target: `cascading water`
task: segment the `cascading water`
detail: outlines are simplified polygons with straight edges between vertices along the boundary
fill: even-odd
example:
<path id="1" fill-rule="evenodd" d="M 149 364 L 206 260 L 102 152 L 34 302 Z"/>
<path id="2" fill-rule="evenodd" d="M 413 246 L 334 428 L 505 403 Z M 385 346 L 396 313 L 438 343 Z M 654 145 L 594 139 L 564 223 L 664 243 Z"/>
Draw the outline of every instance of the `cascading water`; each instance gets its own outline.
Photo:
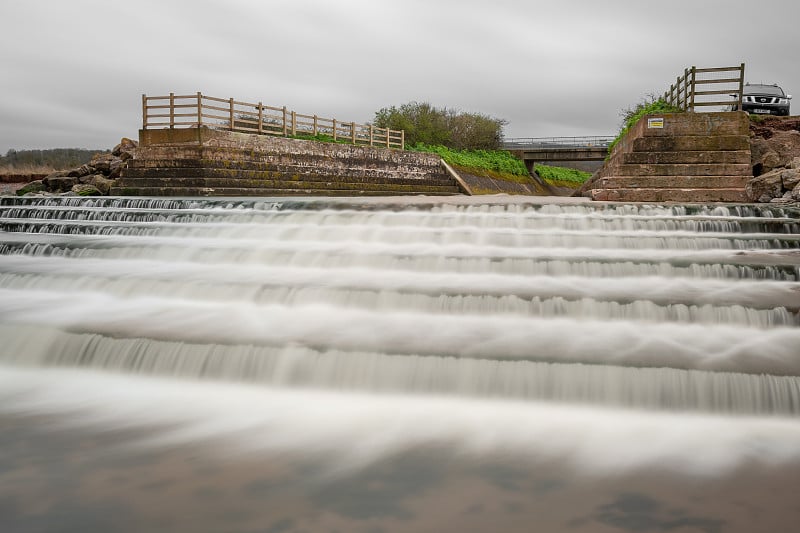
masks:
<path id="1" fill-rule="evenodd" d="M 326 475 L 356 478 L 395 458 L 432 469 L 419 450 L 438 449 L 495 462 L 510 455 L 521 472 L 553 462 L 588 476 L 636 476 L 665 466 L 676 475 L 728 479 L 746 466 L 763 463 L 789 471 L 800 469 L 800 212 L 791 208 L 743 206 L 646 206 L 563 203 L 535 205 L 521 200 L 268 200 L 4 198 L 0 216 L 0 420 L 59 419 L 58 426 L 135 430 L 137 446 L 190 446 L 221 442 L 246 454 L 291 454 L 305 461 L 324 460 Z M 594 517 L 579 525 L 573 515 L 571 530 L 605 531 L 611 522 Z M 720 524 L 693 518 L 684 527 L 711 532 Z M 405 530 L 447 531 L 451 528 L 428 523 Z M 741 518 L 733 525 L 746 532 L 753 522 Z M 571 528 L 547 521 L 547 532 Z M 778 527 L 790 518 L 775 512 Z M 331 521 L 346 531 L 352 523 Z M 796 480 L 779 486 L 798 489 Z"/>

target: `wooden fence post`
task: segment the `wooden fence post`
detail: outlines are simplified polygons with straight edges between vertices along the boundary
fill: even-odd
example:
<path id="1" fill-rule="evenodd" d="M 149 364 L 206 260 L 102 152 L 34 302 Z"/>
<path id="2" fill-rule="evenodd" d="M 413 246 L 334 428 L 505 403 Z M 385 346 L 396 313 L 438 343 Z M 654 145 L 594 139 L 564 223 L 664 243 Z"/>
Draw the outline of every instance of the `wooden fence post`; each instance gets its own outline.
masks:
<path id="1" fill-rule="evenodd" d="M 687 111 L 689 107 L 689 69 L 685 68 L 683 71 L 683 102 L 678 101 L 678 106 L 685 111 Z"/>
<path id="2" fill-rule="evenodd" d="M 234 132 L 234 99 L 230 97 L 229 101 L 229 105 L 230 115 L 229 120 L 230 118 L 230 130 Z"/>
<path id="3" fill-rule="evenodd" d="M 174 93 L 171 92 L 169 95 L 170 103 L 170 129 L 174 128 Z"/>
<path id="4" fill-rule="evenodd" d="M 737 110 L 742 110 L 743 98 L 743 92 L 745 75 L 745 63 L 741 63 L 740 68 L 739 90 L 738 93 L 738 103 Z"/>
<path id="5" fill-rule="evenodd" d="M 401 130 L 401 144 L 400 149 L 403 150 L 404 150 L 404 141 L 405 143 L 404 134 L 404 130 Z"/>
<path id="6" fill-rule="evenodd" d="M 389 148 L 390 146 L 390 135 L 391 131 L 387 126 L 386 133 L 386 147 Z"/>
<path id="7" fill-rule="evenodd" d="M 262 102 L 258 102 L 258 133 L 261 134 L 263 133 L 263 107 Z"/>
<path id="8" fill-rule="evenodd" d="M 370 124 L 369 127 L 369 145 L 372 146 L 373 146 L 374 133 L 374 128 L 372 124 Z"/>
<path id="9" fill-rule="evenodd" d="M 198 90 L 197 95 L 197 122 L 198 128 L 202 127 L 202 114 L 203 116 L 202 109 L 202 94 Z"/>
<path id="10" fill-rule="evenodd" d="M 314 115 L 313 116 L 313 135 L 316 136 L 317 136 L 318 132 L 318 118 L 316 114 Z"/>
<path id="11" fill-rule="evenodd" d="M 337 123 L 336 119 L 332 119 L 333 129 L 333 140 L 336 141 L 337 141 Z"/>
<path id="12" fill-rule="evenodd" d="M 145 94 L 142 94 L 142 104 L 143 128 L 141 128 L 145 130 L 147 129 L 148 121 L 147 98 Z"/>
<path id="13" fill-rule="evenodd" d="M 282 117 L 283 123 L 283 135 L 286 136 L 288 135 L 287 126 L 287 110 L 285 106 L 283 106 L 282 111 L 283 119 Z"/>
<path id="14" fill-rule="evenodd" d="M 352 121 L 350 125 L 351 127 L 351 140 L 352 144 L 356 145 L 356 124 Z"/>
<path id="15" fill-rule="evenodd" d="M 694 112 L 695 103 L 696 79 L 696 66 L 691 66 L 691 99 L 689 109 L 690 112 Z"/>
<path id="16" fill-rule="evenodd" d="M 295 111 L 291 111 L 291 130 L 292 136 L 296 136 L 296 115 Z"/>

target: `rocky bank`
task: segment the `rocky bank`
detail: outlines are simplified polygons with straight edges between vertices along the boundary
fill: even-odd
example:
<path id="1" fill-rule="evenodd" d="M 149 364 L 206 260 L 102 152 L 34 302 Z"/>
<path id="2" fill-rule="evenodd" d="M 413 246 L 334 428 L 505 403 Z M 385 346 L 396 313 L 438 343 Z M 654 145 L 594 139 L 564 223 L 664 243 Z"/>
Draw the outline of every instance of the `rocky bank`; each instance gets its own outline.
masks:
<path id="1" fill-rule="evenodd" d="M 51 195 L 80 196 L 91 196 L 108 195 L 124 164 L 127 160 L 132 158 L 138 145 L 136 141 L 124 137 L 117 146 L 109 153 L 97 153 L 90 162 L 73 169 L 53 172 L 40 180 L 36 180 L 28 183 L 16 191 L 16 195 L 37 196 Z"/>
<path id="2" fill-rule="evenodd" d="M 787 204 L 800 203 L 800 117 L 768 117 L 760 119 L 752 118 L 750 129 L 751 158 L 754 177 L 747 183 L 746 190 L 749 199 L 754 202 Z"/>

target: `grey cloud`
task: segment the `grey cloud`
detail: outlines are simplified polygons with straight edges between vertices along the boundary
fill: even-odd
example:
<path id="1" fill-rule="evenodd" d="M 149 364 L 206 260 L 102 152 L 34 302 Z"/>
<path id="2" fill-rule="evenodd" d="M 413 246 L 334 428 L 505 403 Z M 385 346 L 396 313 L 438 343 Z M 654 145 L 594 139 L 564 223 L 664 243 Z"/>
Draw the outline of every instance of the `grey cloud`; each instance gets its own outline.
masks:
<path id="1" fill-rule="evenodd" d="M 369 121 L 378 108 L 418 100 L 507 119 L 507 136 L 591 135 L 615 133 L 619 124 L 619 111 L 650 93 L 662 92 L 686 66 L 731 66 L 745 61 L 749 80 L 781 83 L 787 91 L 800 95 L 800 70 L 796 69 L 795 21 L 800 19 L 800 4 L 763 0 L 758 9 L 783 13 L 768 25 L 754 25 L 745 8 L 753 5 L 743 0 L 698 2 L 679 0 L 657 16 L 634 0 L 600 3 L 587 0 L 543 4 L 518 0 L 377 2 L 373 0 L 214 1 L 208 0 L 140 1 L 135 4 L 97 0 L 5 0 L 0 7 L 6 30 L 0 34 L 0 154 L 10 149 L 66 147 L 110 148 L 123 136 L 135 136 L 140 123 L 140 94 L 203 93 L 283 106 L 344 120 Z"/>

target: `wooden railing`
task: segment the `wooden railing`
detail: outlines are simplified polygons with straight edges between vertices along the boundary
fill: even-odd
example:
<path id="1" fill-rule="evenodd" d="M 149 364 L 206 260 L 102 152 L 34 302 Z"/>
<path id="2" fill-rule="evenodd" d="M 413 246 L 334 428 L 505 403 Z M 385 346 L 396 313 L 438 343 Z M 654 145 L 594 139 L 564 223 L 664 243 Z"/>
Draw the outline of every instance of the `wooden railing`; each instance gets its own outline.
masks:
<path id="1" fill-rule="evenodd" d="M 370 124 L 360 124 L 298 113 L 283 107 L 274 107 L 256 103 L 243 102 L 230 98 L 226 99 L 208 96 L 199 92 L 192 95 L 147 96 L 142 94 L 143 129 L 157 129 L 203 127 L 247 133 L 287 136 L 307 135 L 311 136 L 326 135 L 336 141 L 344 141 L 359 145 L 379 146 L 404 149 L 404 131 L 377 127 Z"/>
<path id="2" fill-rule="evenodd" d="M 740 66 L 715 68 L 698 68 L 693 66 L 684 70 L 684 74 L 678 77 L 675 83 L 665 93 L 663 97 L 666 102 L 689 112 L 695 112 L 697 107 L 722 106 L 728 109 L 741 109 L 742 96 L 744 85 L 744 74 L 745 66 L 743 62 Z M 707 85 L 716 88 L 706 90 L 702 87 Z M 720 100 L 720 95 L 727 95 L 728 99 Z"/>

